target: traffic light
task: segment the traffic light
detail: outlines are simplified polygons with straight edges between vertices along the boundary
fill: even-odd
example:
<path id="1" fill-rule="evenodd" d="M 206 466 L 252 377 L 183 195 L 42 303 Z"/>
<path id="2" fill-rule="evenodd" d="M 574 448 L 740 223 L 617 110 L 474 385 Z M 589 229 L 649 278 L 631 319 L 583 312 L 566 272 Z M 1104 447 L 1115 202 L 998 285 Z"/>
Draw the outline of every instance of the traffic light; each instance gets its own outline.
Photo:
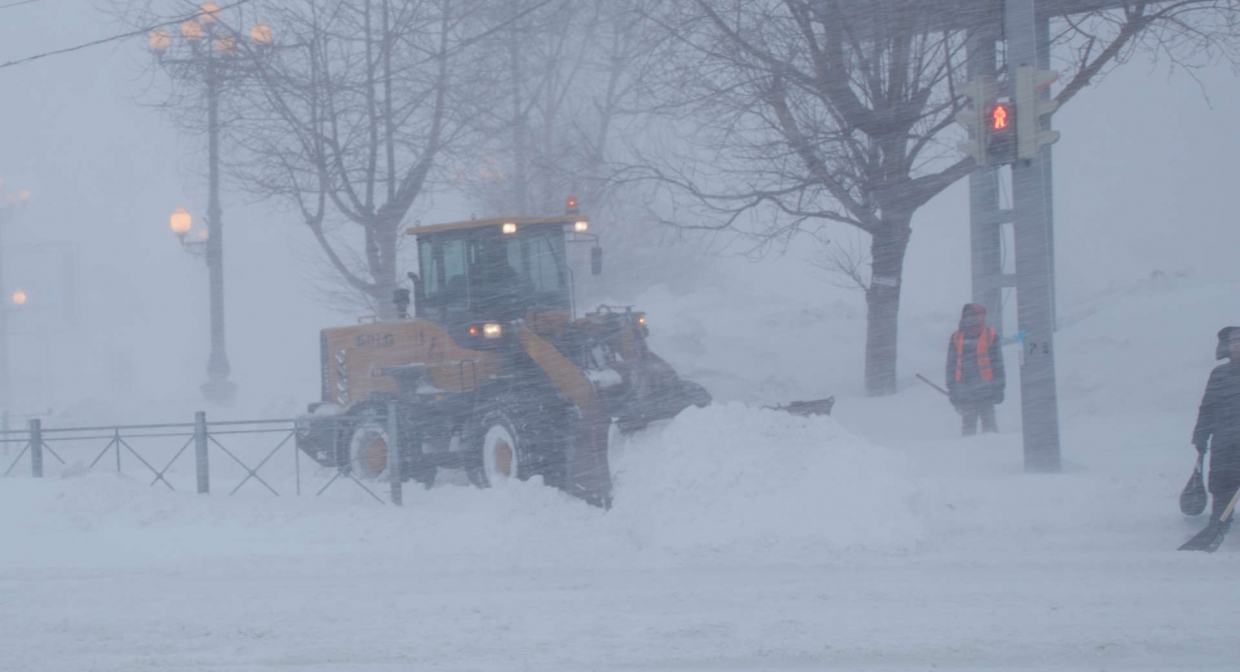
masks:
<path id="1" fill-rule="evenodd" d="M 1017 138 L 1018 118 L 1016 106 L 1006 102 L 997 102 L 987 108 L 986 119 L 986 149 L 989 165 L 1001 165 L 1013 163 L 1017 160 Z"/>
<path id="2" fill-rule="evenodd" d="M 1020 66 L 1016 69 L 1015 84 L 1015 99 L 1017 108 L 1022 112 L 1016 121 L 1018 157 L 1022 159 L 1031 159 L 1037 157 L 1042 147 L 1052 144 L 1059 140 L 1060 134 L 1056 131 L 1043 131 L 1039 129 L 1041 118 L 1057 110 L 1059 102 L 1048 99 L 1040 99 L 1038 95 L 1039 90 L 1053 82 L 1058 76 L 1056 72 L 1047 70 L 1039 70 L 1031 66 Z"/>
<path id="3" fill-rule="evenodd" d="M 974 157 L 978 165 L 988 165 L 987 146 L 986 138 L 988 134 L 988 113 L 997 98 L 995 77 L 987 75 L 979 75 L 961 86 L 962 93 L 970 99 L 971 109 L 959 112 L 955 117 L 956 121 L 966 127 L 970 133 L 968 142 L 958 144 L 958 149 L 967 154 Z"/>

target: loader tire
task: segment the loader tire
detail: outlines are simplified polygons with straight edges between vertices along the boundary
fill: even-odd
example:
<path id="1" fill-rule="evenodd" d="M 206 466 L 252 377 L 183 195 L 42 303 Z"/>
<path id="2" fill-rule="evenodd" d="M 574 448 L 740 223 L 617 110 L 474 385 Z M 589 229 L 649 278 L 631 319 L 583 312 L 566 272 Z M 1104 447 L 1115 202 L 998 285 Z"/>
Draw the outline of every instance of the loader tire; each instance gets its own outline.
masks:
<path id="1" fill-rule="evenodd" d="M 387 436 L 386 419 L 379 415 L 377 418 L 364 420 L 353 427 L 343 445 L 346 451 L 345 462 L 349 473 L 362 480 L 377 480 L 386 475 L 388 452 L 390 444 Z"/>
<path id="2" fill-rule="evenodd" d="M 470 459 L 466 471 L 471 483 L 480 488 L 489 488 L 513 480 L 527 480 L 533 475 L 535 465 L 533 447 L 530 442 L 532 431 L 526 426 L 517 404 L 502 399 L 490 405 L 481 412 L 469 431 Z"/>
<path id="3" fill-rule="evenodd" d="M 352 412 L 357 418 L 350 428 L 343 431 L 338 446 L 338 465 L 341 470 L 361 480 L 386 480 L 389 443 L 386 407 L 369 404 Z M 406 438 L 399 459 L 402 481 L 413 480 L 420 483 L 429 489 L 434 483 L 437 471 L 434 465 L 425 464 L 420 455 L 421 439 L 417 437 L 416 429 L 411 419 L 406 418 L 401 420 L 400 433 Z"/>

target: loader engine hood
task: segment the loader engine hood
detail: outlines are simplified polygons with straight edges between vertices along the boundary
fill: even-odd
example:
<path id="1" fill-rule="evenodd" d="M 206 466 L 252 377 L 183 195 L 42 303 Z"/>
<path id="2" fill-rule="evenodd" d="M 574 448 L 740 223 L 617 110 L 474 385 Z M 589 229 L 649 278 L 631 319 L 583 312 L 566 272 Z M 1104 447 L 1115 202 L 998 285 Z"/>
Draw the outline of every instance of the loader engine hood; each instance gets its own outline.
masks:
<path id="1" fill-rule="evenodd" d="M 343 407 L 377 393 L 393 393 L 397 391 L 397 381 L 386 372 L 392 368 L 412 364 L 424 364 L 427 371 L 424 384 L 435 390 L 447 392 L 466 392 L 474 390 L 481 383 L 499 374 L 502 369 L 499 354 L 459 346 L 444 327 L 425 319 L 383 321 L 347 327 L 324 329 L 321 334 L 322 401 Z"/>

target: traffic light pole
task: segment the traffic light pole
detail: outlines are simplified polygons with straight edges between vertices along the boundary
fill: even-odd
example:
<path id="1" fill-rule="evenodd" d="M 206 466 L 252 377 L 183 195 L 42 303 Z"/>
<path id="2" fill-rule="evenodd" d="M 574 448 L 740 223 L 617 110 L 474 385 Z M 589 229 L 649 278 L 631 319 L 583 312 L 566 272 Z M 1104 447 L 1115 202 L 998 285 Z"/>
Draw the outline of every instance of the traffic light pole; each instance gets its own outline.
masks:
<path id="1" fill-rule="evenodd" d="M 1014 227 L 1018 318 L 1022 350 L 1020 371 L 1025 469 L 1034 472 L 1056 472 L 1060 470 L 1060 451 L 1055 366 L 1052 269 L 1051 206 L 1049 202 L 1049 151 L 1044 147 L 1030 158 L 1021 158 L 1012 165 L 1013 223 Z M 1005 30 L 1009 79 L 1019 66 L 1037 67 L 1039 60 L 1037 20 L 1034 0 L 1005 0 Z"/>
<path id="2" fill-rule="evenodd" d="M 1044 175 L 1045 201 L 1047 205 L 1046 218 L 1051 251 L 1050 260 L 1051 319 L 1053 331 L 1058 331 L 1057 292 L 1057 277 L 1055 259 L 1053 197 L 1052 144 L 1047 144 L 1040 150 Z M 1050 17 L 1048 13 L 1036 17 L 1036 34 L 1037 68 L 1041 70 L 1050 70 Z M 1039 131 L 1052 131 L 1052 117 L 1048 115 L 1039 119 Z M 1050 100 L 1050 87 L 1044 87 L 1037 93 L 1040 100 Z"/>
<path id="3" fill-rule="evenodd" d="M 992 324 L 999 335 L 1003 335 L 1002 290 L 1003 271 L 1001 226 L 1008 220 L 1001 211 L 999 197 L 1000 167 L 991 165 L 981 165 L 969 174 L 972 301 L 984 306 Z M 977 77 L 990 77 L 992 82 L 996 74 L 996 44 L 998 37 L 998 26 L 977 29 L 969 36 L 968 49 L 967 74 L 971 81 L 977 81 Z M 985 102 L 975 101 L 979 106 Z"/>

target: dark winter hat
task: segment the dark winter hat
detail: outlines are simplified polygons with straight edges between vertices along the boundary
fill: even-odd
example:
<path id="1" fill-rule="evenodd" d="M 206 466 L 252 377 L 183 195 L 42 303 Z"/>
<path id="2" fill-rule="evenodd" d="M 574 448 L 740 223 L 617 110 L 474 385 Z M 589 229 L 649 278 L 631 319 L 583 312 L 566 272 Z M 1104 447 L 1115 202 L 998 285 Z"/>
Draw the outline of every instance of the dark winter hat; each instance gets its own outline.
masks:
<path id="1" fill-rule="evenodd" d="M 1236 332 L 1240 332 L 1240 327 L 1232 326 L 1221 329 L 1218 333 L 1218 344 L 1216 350 L 1216 360 L 1226 359 L 1231 357 L 1230 348 L 1230 344 L 1234 337 L 1240 337 Z"/>
<path id="2" fill-rule="evenodd" d="M 982 304 L 974 303 L 968 303 L 963 306 L 961 317 L 962 321 L 973 315 L 976 315 L 984 320 L 987 312 L 985 308 Z"/>

